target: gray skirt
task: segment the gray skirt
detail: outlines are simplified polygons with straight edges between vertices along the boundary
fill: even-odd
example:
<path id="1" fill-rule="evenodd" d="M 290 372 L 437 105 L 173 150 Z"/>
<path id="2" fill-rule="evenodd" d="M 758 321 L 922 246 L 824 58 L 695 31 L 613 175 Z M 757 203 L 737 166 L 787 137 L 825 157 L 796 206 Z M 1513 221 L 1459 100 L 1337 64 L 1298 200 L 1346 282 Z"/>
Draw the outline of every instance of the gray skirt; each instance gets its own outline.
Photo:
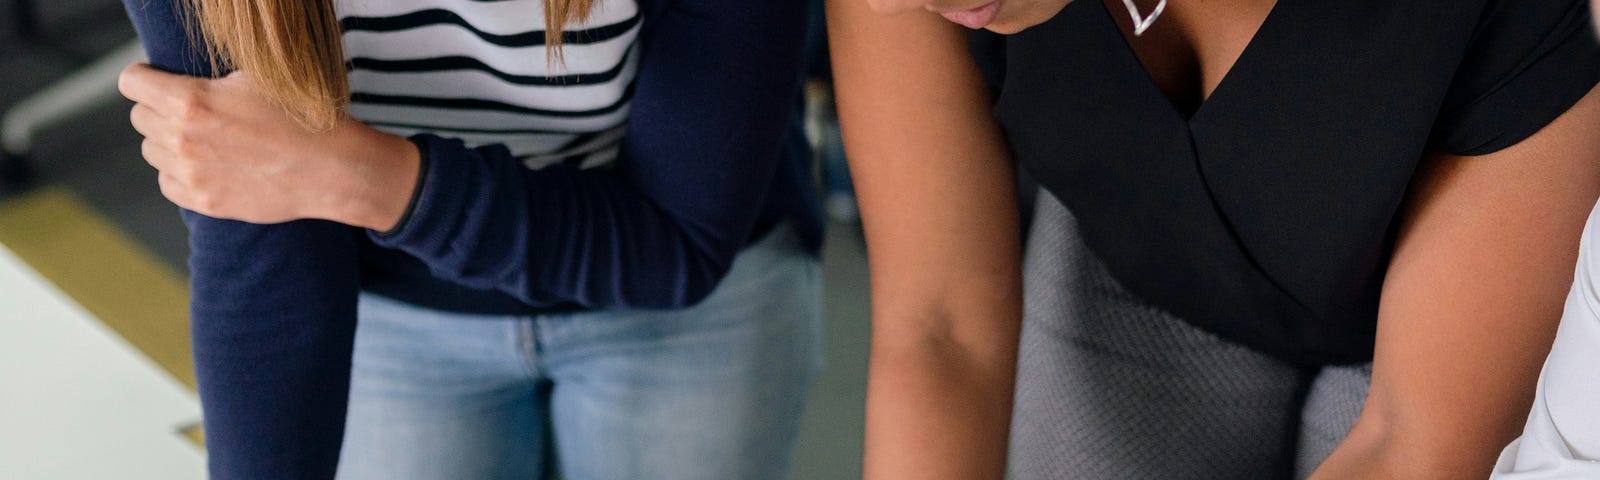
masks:
<path id="1" fill-rule="evenodd" d="M 1370 379 L 1371 365 L 1306 370 L 1218 337 L 1137 298 L 1121 287 L 1081 241 L 1075 219 L 1050 193 L 1040 193 L 1025 262 L 1025 308 L 1007 476 L 1014 479 L 1278 479 L 1307 477 L 1345 436 L 1362 409 Z"/>

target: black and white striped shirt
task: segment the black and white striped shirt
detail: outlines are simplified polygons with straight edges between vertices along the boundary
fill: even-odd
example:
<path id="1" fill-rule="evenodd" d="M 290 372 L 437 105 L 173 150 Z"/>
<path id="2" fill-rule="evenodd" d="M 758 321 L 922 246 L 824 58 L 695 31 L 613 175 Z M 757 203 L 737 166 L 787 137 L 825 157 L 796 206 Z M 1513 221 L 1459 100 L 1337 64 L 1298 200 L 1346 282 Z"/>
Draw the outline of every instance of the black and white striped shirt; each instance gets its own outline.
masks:
<path id="1" fill-rule="evenodd" d="M 341 18 L 345 55 L 351 67 L 352 116 L 386 132 L 403 136 L 430 133 L 461 139 L 469 145 L 503 144 L 531 169 L 561 163 L 588 168 L 607 165 L 616 159 L 629 109 L 631 86 L 637 70 L 641 10 L 634 0 L 598 0 L 587 22 L 567 25 L 563 37 L 563 60 L 553 60 L 545 43 L 544 14 L 541 0 L 338 0 L 336 7 Z"/>

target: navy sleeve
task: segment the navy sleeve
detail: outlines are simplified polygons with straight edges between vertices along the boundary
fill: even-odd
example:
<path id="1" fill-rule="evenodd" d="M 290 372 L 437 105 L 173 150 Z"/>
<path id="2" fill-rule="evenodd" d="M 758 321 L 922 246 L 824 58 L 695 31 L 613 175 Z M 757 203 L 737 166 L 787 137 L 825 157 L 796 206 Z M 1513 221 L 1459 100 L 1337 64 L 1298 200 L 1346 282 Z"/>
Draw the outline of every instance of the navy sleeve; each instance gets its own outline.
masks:
<path id="1" fill-rule="evenodd" d="M 626 137 L 616 169 L 580 170 L 558 166 L 530 172 L 501 145 L 469 149 L 460 142 L 427 135 L 415 137 L 430 157 L 409 222 L 386 234 L 370 234 L 376 243 L 410 253 L 426 262 L 435 275 L 469 286 L 503 291 L 535 306 L 571 302 L 590 307 L 672 308 L 693 304 L 710 293 L 750 237 L 778 165 L 781 138 L 790 119 L 802 74 L 805 3 L 800 0 L 681 0 L 647 14 L 641 39 L 643 50 Z"/>
<path id="2" fill-rule="evenodd" d="M 343 431 L 353 340 L 358 282 L 354 231 L 350 227 L 325 221 L 303 221 L 267 226 L 215 219 L 186 211 L 182 215 L 190 231 L 191 334 L 199 392 L 202 401 L 209 472 L 212 479 L 326 479 L 334 476 Z M 202 76 L 211 73 L 197 46 L 192 45 L 174 9 L 182 0 L 125 0 L 124 4 L 155 66 L 169 71 Z"/>
<path id="3" fill-rule="evenodd" d="M 1493 0 L 1488 2 L 1472 41 L 1451 85 L 1434 132 L 1434 148 L 1445 153 L 1467 156 L 1490 154 L 1520 142 L 1538 131 L 1568 110 L 1600 81 L 1600 47 L 1591 21 L 1590 0 Z"/>

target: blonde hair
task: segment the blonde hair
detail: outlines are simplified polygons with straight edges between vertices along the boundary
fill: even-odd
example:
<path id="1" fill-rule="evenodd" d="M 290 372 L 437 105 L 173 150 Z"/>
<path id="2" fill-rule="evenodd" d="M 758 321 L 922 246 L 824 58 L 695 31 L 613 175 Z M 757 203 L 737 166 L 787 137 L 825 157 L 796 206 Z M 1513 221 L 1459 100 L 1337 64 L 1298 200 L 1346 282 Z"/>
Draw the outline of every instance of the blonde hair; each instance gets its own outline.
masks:
<path id="1" fill-rule="evenodd" d="M 191 32 L 203 39 L 209 60 L 216 71 L 241 71 L 250 77 L 268 100 L 284 108 L 306 128 L 318 131 L 330 129 L 339 119 L 351 99 L 341 39 L 341 29 L 334 5 L 335 0 L 185 0 L 189 7 Z M 543 0 L 545 15 L 545 37 L 548 61 L 559 63 L 563 29 L 568 23 L 586 21 L 596 0 Z"/>

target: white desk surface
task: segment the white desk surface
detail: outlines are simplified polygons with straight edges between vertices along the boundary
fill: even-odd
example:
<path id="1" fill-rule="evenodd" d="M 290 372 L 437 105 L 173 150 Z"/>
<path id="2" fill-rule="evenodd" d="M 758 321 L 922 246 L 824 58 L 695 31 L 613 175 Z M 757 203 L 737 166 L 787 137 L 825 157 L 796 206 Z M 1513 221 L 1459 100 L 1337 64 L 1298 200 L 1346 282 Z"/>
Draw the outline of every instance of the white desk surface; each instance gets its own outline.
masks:
<path id="1" fill-rule="evenodd" d="M 178 429 L 199 422 L 200 410 L 196 396 L 6 249 L 0 245 L 0 480 L 148 479 L 204 479 L 204 454 L 181 436 Z"/>

